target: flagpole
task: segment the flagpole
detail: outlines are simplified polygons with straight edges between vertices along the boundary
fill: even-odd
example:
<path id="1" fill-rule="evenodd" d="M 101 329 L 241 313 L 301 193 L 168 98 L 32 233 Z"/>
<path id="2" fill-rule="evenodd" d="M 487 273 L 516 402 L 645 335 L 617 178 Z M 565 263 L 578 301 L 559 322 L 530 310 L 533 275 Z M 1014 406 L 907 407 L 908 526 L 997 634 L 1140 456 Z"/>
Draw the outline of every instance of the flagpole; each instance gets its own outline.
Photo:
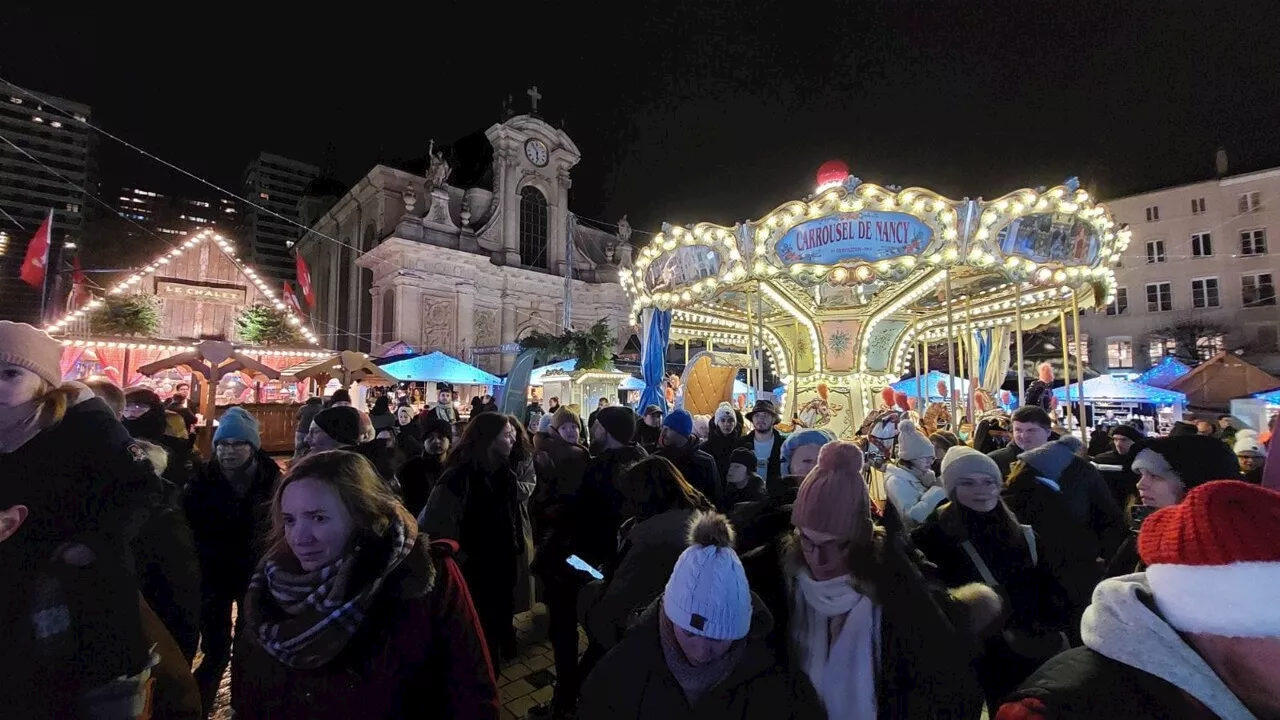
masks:
<path id="1" fill-rule="evenodd" d="M 50 281 L 53 274 L 49 266 L 49 260 L 52 254 L 53 238 L 53 208 L 51 207 L 48 212 L 47 226 L 48 230 L 44 259 L 44 269 L 40 310 L 40 323 L 43 325 L 47 320 L 47 306 L 50 290 Z"/>

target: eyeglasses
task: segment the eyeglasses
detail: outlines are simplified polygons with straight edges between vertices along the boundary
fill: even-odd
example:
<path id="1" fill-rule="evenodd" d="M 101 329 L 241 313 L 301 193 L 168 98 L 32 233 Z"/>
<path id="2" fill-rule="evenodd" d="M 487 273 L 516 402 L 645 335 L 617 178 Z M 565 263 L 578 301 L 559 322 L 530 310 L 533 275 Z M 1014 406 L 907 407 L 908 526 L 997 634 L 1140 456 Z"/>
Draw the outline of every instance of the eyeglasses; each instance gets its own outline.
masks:
<path id="1" fill-rule="evenodd" d="M 799 533 L 799 542 L 802 550 L 806 552 L 816 552 L 820 551 L 835 552 L 844 552 L 850 545 L 850 541 L 838 538 L 833 539 L 821 542 L 814 541 L 803 533 Z"/>

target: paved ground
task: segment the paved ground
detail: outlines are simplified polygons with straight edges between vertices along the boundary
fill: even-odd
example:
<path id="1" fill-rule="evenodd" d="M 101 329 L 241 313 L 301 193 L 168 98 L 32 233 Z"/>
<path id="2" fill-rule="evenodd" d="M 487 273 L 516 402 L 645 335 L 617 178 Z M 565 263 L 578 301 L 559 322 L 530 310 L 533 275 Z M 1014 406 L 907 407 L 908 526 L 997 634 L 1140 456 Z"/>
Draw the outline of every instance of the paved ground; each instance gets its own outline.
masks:
<path id="1" fill-rule="evenodd" d="M 546 618 L 544 606 L 539 605 L 532 611 L 516 616 L 515 623 L 520 651 L 516 660 L 503 667 L 497 679 L 503 705 L 502 720 L 522 720 L 526 712 L 534 706 L 551 700 L 555 675 L 551 646 L 546 641 Z M 230 708 L 229 672 L 223 679 L 211 718 L 215 720 L 229 720 L 233 717 Z M 586 643 L 584 637 L 580 641 L 580 652 L 585 649 Z"/>

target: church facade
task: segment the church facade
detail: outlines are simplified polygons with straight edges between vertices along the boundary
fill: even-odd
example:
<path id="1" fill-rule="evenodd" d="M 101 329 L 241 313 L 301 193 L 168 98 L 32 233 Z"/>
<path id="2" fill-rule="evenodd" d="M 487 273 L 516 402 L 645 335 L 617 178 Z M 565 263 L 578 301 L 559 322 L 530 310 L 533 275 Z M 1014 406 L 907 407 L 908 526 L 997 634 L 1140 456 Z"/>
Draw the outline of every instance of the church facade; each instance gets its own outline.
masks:
<path id="1" fill-rule="evenodd" d="M 452 168 L 442 152 L 431 150 L 421 174 L 377 165 L 341 197 L 323 199 L 328 210 L 303 222 L 311 228 L 297 243 L 297 251 L 308 263 L 315 299 L 311 325 L 323 346 L 360 350 L 376 355 L 400 341 L 423 353 L 440 350 L 494 373 L 506 373 L 514 359 L 511 346 L 531 330 L 562 332 L 568 294 L 572 326 L 583 329 L 604 317 L 615 330 L 620 348 L 633 331 L 627 316 L 629 305 L 619 281 L 619 271 L 630 266 L 631 249 L 625 228 L 622 237 L 574 222 L 567 203 L 572 170 L 582 156 L 568 135 L 533 115 L 514 116 L 485 130 L 483 173 L 470 181 Z"/>

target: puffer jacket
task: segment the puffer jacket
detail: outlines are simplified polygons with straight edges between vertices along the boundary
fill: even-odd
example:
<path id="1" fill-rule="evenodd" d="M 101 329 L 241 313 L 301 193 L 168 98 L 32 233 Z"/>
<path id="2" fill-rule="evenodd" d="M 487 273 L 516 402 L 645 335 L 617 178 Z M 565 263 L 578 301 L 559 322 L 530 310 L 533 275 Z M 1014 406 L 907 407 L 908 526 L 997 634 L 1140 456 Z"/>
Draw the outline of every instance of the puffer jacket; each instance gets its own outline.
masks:
<path id="1" fill-rule="evenodd" d="M 777 662 L 765 640 L 773 625 L 772 617 L 760 599 L 753 594 L 752 622 L 741 659 L 725 678 L 711 687 L 691 706 L 684 691 L 667 665 L 661 643 L 659 626 L 662 603 L 660 596 L 649 605 L 627 637 L 600 661 L 584 684 L 577 714 L 579 720 L 800 720 L 817 720 L 826 716 L 808 684 L 796 682 L 791 674 Z"/>
<path id="2" fill-rule="evenodd" d="M 893 464 L 885 466 L 885 486 L 889 501 L 898 512 L 907 530 L 912 530 L 926 521 L 938 506 L 947 500 L 946 492 L 939 478 L 937 484 L 928 487 L 909 469 Z"/>

